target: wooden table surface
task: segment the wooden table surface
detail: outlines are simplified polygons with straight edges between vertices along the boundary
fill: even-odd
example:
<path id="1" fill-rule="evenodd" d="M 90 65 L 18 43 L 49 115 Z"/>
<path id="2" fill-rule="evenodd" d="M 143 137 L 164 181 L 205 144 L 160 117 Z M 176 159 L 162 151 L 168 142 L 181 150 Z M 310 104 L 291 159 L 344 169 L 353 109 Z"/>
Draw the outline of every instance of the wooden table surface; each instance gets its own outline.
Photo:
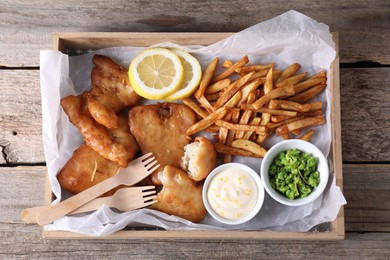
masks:
<path id="1" fill-rule="evenodd" d="M 353 0 L 335 1 L 234 1 L 220 0 L 207 3 L 199 0 L 165 1 L 73 1 L 41 1 L 2 0 L 0 6 L 0 167 L 0 259 L 19 258 L 163 258 L 167 259 L 180 258 L 291 258 L 361 258 L 388 259 L 390 255 L 390 67 L 390 1 Z M 43 204 L 45 176 L 46 172 L 42 138 L 40 86 L 39 75 L 39 50 L 52 49 L 51 36 L 53 32 L 77 31 L 122 32 L 236 32 L 280 14 L 291 9 L 296 10 L 330 26 L 331 31 L 340 33 L 340 79 L 342 146 L 344 192 L 347 202 L 345 209 L 345 221 L 346 239 L 341 241 L 298 241 L 202 240 L 96 240 L 46 240 L 41 237 L 41 226 L 21 223 L 20 214 L 22 209 Z"/>

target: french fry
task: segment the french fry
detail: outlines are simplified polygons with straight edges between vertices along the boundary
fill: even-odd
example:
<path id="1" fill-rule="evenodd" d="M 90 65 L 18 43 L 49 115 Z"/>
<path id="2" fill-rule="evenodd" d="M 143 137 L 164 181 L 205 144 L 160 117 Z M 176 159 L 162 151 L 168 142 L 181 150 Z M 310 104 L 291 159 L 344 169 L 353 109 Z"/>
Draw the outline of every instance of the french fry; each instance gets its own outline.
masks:
<path id="1" fill-rule="evenodd" d="M 292 96 L 295 94 L 294 87 L 295 86 L 285 86 L 287 87 L 283 87 L 275 89 L 274 89 L 268 93 L 263 96 L 252 104 L 255 109 L 258 109 L 262 107 L 266 104 L 272 99 L 274 99 L 283 96 Z"/>
<path id="2" fill-rule="evenodd" d="M 272 116 L 271 117 L 271 122 L 273 123 L 277 123 L 282 122 L 293 117 L 288 116 L 280 115 L 274 115 Z"/>
<path id="3" fill-rule="evenodd" d="M 266 149 L 262 147 L 258 144 L 249 140 L 243 139 L 236 139 L 238 140 L 234 140 L 231 145 L 233 147 L 238 148 L 249 151 L 259 156 L 260 157 L 264 157 L 267 151 Z"/>
<path id="4" fill-rule="evenodd" d="M 186 131 L 186 135 L 189 136 L 190 136 L 203 130 L 209 127 L 214 124 L 216 120 L 223 118 L 225 116 L 229 109 L 226 107 L 221 107 L 221 108 L 217 110 L 201 120 L 196 123 L 188 128 Z"/>
<path id="5" fill-rule="evenodd" d="M 261 64 L 255 65 L 243 66 L 234 70 L 238 73 L 246 73 L 255 71 L 268 70 L 271 66 L 275 65 L 272 63 L 270 64 Z"/>
<path id="6" fill-rule="evenodd" d="M 317 109 L 319 110 L 315 110 L 307 112 L 301 113 L 299 112 L 296 117 L 291 117 L 278 115 L 276 116 L 272 116 L 271 119 L 272 122 L 268 123 L 267 126 L 269 128 L 276 128 L 281 126 L 304 118 L 307 117 L 322 115 L 323 113 L 321 109 Z"/>
<path id="7" fill-rule="evenodd" d="M 218 99 L 221 95 L 223 93 L 218 92 L 217 93 L 209 94 L 205 94 L 205 96 L 204 97 L 210 102 L 218 100 Z"/>
<path id="8" fill-rule="evenodd" d="M 309 103 L 310 105 L 310 111 L 312 111 L 322 109 L 323 105 L 324 104 L 320 101 L 316 101 L 316 102 Z"/>
<path id="9" fill-rule="evenodd" d="M 252 81 L 251 81 L 243 86 L 241 90 L 242 96 L 241 100 L 238 103 L 238 105 L 240 105 L 248 99 L 249 95 L 255 91 L 264 81 L 264 79 L 263 78 L 259 78 Z"/>
<path id="10" fill-rule="evenodd" d="M 290 77 L 296 73 L 301 67 L 298 63 L 294 63 L 286 68 L 281 74 L 276 81 L 276 84 Z"/>
<path id="11" fill-rule="evenodd" d="M 232 61 L 228 60 L 224 60 L 222 64 L 222 67 L 225 68 L 230 68 L 234 63 Z"/>
<path id="12" fill-rule="evenodd" d="M 309 104 L 302 104 L 295 102 L 286 100 L 282 100 L 272 99 L 269 104 L 269 108 L 274 109 L 280 109 L 291 110 L 301 112 L 307 112 L 311 109 L 311 105 Z"/>
<path id="13" fill-rule="evenodd" d="M 208 65 L 203 73 L 202 78 L 200 82 L 199 87 L 195 94 L 195 97 L 199 99 L 200 98 L 203 96 L 206 89 L 214 75 L 215 71 L 216 71 L 219 60 L 219 59 L 220 58 L 216 57 Z"/>
<path id="14" fill-rule="evenodd" d="M 301 130 L 302 129 L 297 129 L 290 132 L 296 136 L 300 134 Z"/>
<path id="15" fill-rule="evenodd" d="M 310 130 L 301 136 L 299 139 L 307 141 L 310 141 L 315 132 L 312 128 L 311 130 Z"/>
<path id="16" fill-rule="evenodd" d="M 295 85 L 294 84 L 294 89 L 296 94 L 300 93 L 310 88 L 319 84 L 325 84 L 326 82 L 327 81 L 323 78 L 314 78 L 312 79 L 308 79 Z"/>
<path id="17" fill-rule="evenodd" d="M 216 82 L 212 84 L 207 87 L 204 93 L 207 94 L 213 94 L 225 89 L 226 88 L 231 84 L 231 79 L 227 78 Z"/>
<path id="18" fill-rule="evenodd" d="M 319 116 L 309 117 L 307 117 L 303 119 L 295 121 L 286 125 L 279 127 L 275 129 L 275 134 L 278 136 L 283 135 L 281 134 L 287 133 L 293 131 L 297 129 L 301 129 L 310 126 L 320 125 L 325 123 L 325 119 L 323 115 Z"/>
<path id="19" fill-rule="evenodd" d="M 219 132 L 218 138 L 218 142 L 222 144 L 225 144 L 227 139 L 228 133 L 228 129 L 224 128 L 225 127 L 220 127 Z"/>
<path id="20" fill-rule="evenodd" d="M 256 139 L 256 143 L 261 144 L 270 136 L 273 134 L 274 130 L 274 129 L 267 128 L 265 133 L 263 134 L 258 134 Z"/>
<path id="21" fill-rule="evenodd" d="M 243 110 L 249 110 L 256 111 L 256 110 L 253 106 L 253 104 L 244 103 L 240 105 L 240 108 Z"/>
<path id="22" fill-rule="evenodd" d="M 254 117 L 249 123 L 249 125 L 257 126 L 260 125 L 261 119 L 260 117 Z M 243 136 L 242 139 L 248 139 L 252 136 L 254 132 L 252 131 L 245 131 Z"/>
<path id="23" fill-rule="evenodd" d="M 282 135 L 282 136 L 284 140 L 288 140 L 291 139 L 291 135 L 290 137 L 289 133 L 285 133 L 283 134 Z"/>
<path id="24" fill-rule="evenodd" d="M 273 90 L 273 78 L 274 66 L 272 65 L 268 71 L 268 72 L 265 78 L 264 86 L 263 91 L 264 89 L 264 94 L 267 94 Z M 262 115 L 261 125 L 266 125 L 270 120 L 271 115 L 269 113 L 265 112 Z"/>
<path id="25" fill-rule="evenodd" d="M 288 124 L 305 118 L 305 116 L 303 115 L 299 115 L 301 116 L 291 117 L 282 121 L 276 122 L 277 123 L 271 122 L 270 121 L 267 125 L 268 128 L 270 129 L 274 129 Z"/>
<path id="26" fill-rule="evenodd" d="M 251 77 L 249 80 L 250 81 L 260 78 L 264 78 L 266 75 L 268 71 L 269 70 L 262 70 L 255 72 Z"/>
<path id="27" fill-rule="evenodd" d="M 282 72 L 281 70 L 277 70 L 276 69 L 274 70 L 273 81 L 276 82 L 276 81 L 280 76 Z"/>
<path id="28" fill-rule="evenodd" d="M 318 73 L 308 78 L 308 79 L 321 78 L 326 78 L 326 71 L 322 71 Z"/>
<path id="29" fill-rule="evenodd" d="M 326 84 L 321 84 L 317 85 L 308 89 L 307 90 L 296 95 L 288 98 L 287 100 L 296 102 L 300 103 L 304 103 L 308 101 L 324 90 L 326 88 Z"/>
<path id="30" fill-rule="evenodd" d="M 198 115 L 203 118 L 207 117 L 208 115 L 209 114 L 205 111 L 195 103 L 195 102 L 188 98 L 184 98 L 186 99 L 183 99 L 183 103 L 189 107 Z"/>
<path id="31" fill-rule="evenodd" d="M 240 115 L 240 109 L 234 108 L 230 110 L 232 111 L 232 113 L 231 122 L 234 123 L 238 123 L 238 122 Z M 226 142 L 226 145 L 231 145 L 231 144 L 234 139 L 235 133 L 237 131 L 232 130 L 228 130 L 228 134 Z M 231 154 L 223 154 L 223 163 L 226 163 L 231 162 Z"/>
<path id="32" fill-rule="evenodd" d="M 238 148 L 233 147 L 231 146 L 218 143 L 215 143 L 214 147 L 218 153 L 234 155 L 235 156 L 241 156 L 259 158 L 263 158 L 263 156 L 259 156 L 259 155 L 249 151 Z"/>
<path id="33" fill-rule="evenodd" d="M 217 109 L 221 107 L 232 97 L 241 89 L 251 76 L 253 73 L 254 72 L 250 73 L 249 73 L 245 76 L 231 83 L 228 88 L 224 91 L 220 98 L 219 98 L 214 106 L 215 109 Z"/>
<path id="34" fill-rule="evenodd" d="M 260 108 L 255 111 L 262 113 L 266 113 L 270 115 L 282 115 L 292 117 L 297 116 L 297 111 L 281 110 L 265 108 Z M 262 119 L 263 121 L 263 116 Z"/>
<path id="35" fill-rule="evenodd" d="M 249 125 L 235 124 L 222 120 L 219 119 L 215 121 L 215 123 L 217 126 L 224 127 L 230 130 L 241 131 L 252 131 L 258 133 L 265 133 L 266 129 L 266 126 L 259 126 Z"/>
<path id="36" fill-rule="evenodd" d="M 210 133 L 219 133 L 220 127 L 215 125 L 212 125 L 208 127 L 203 130 L 204 131 Z"/>
<path id="37" fill-rule="evenodd" d="M 201 98 L 197 98 L 198 101 L 203 108 L 207 110 L 206 111 L 210 114 L 214 112 L 215 110 L 214 108 L 207 99 L 203 96 L 199 97 Z"/>
<path id="38" fill-rule="evenodd" d="M 245 55 L 245 56 L 235 63 L 230 67 L 226 70 L 220 74 L 214 77 L 211 81 L 211 83 L 213 83 L 226 78 L 228 77 L 235 72 L 236 69 L 243 66 L 249 62 L 249 59 L 247 55 Z"/>
<path id="39" fill-rule="evenodd" d="M 289 85 L 294 85 L 300 82 L 307 74 L 307 72 L 299 74 L 298 74 L 285 79 L 277 83 L 276 84 L 276 88 L 281 87 Z"/>
<path id="40" fill-rule="evenodd" d="M 255 113 L 251 112 L 253 111 L 247 110 L 243 112 L 241 117 L 239 121 L 239 124 L 248 124 L 248 123 L 253 115 Z M 253 103 L 256 97 L 256 95 L 254 91 L 249 93 L 247 100 L 248 103 Z M 242 138 L 245 132 L 244 131 L 240 131 L 236 133 L 235 138 L 238 139 Z M 242 98 L 241 100 L 243 100 Z"/>
<path id="41" fill-rule="evenodd" d="M 239 92 L 235 93 L 235 95 L 229 100 L 225 103 L 225 106 L 229 108 L 235 107 L 242 98 L 242 94 L 239 90 Z"/>

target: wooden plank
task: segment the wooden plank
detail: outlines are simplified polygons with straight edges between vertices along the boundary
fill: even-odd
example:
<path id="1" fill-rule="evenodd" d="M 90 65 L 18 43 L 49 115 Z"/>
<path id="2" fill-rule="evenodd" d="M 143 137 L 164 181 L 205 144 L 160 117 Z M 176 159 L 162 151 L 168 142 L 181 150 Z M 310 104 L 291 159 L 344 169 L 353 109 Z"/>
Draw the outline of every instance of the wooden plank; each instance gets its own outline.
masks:
<path id="1" fill-rule="evenodd" d="M 336 185 L 343 189 L 342 157 L 341 136 L 341 121 L 340 84 L 340 74 L 339 61 L 340 57 L 339 52 L 339 45 L 340 44 L 336 44 L 336 56 L 334 61 L 331 65 L 332 76 L 331 91 L 331 117 L 332 133 L 331 154 L 330 158 L 332 158 L 333 162 L 333 170 L 336 180 Z M 331 233 L 336 233 L 340 236 L 345 237 L 345 224 L 344 207 L 341 207 L 337 217 L 332 223 L 331 228 Z M 339 42 L 339 34 L 334 32 L 333 37 L 334 41 L 337 43 Z"/>
<path id="2" fill-rule="evenodd" d="M 26 257 L 35 259 L 48 257 L 53 258 L 68 257 L 70 251 L 74 257 L 83 257 L 87 256 L 102 257 L 112 256 L 110 252 L 115 252 L 116 256 L 132 255 L 141 257 L 156 258 L 163 256 L 167 258 L 187 257 L 198 258 L 204 258 L 206 251 L 210 258 L 216 257 L 225 258 L 229 257 L 250 258 L 261 256 L 269 258 L 279 255 L 290 257 L 299 257 L 304 253 L 305 257 L 321 258 L 325 256 L 337 258 L 354 257 L 363 258 L 367 257 L 376 258 L 386 258 L 389 254 L 390 233 L 384 233 L 383 226 L 389 226 L 389 221 L 381 223 L 375 222 L 378 211 L 370 213 L 369 205 L 374 203 L 383 209 L 381 216 L 389 215 L 390 207 L 384 208 L 377 202 L 389 201 L 388 195 L 390 180 L 390 165 L 344 165 L 344 187 L 348 203 L 346 210 L 346 227 L 360 233 L 346 232 L 346 239 L 338 242 L 326 241 L 298 241 L 276 240 L 258 242 L 251 240 L 175 240 L 175 244 L 170 240 L 153 239 L 141 240 L 130 240 L 120 239 L 113 241 L 107 239 L 97 240 L 50 240 L 42 239 L 41 234 L 42 228 L 37 225 L 20 223 L 20 213 L 23 208 L 41 205 L 43 201 L 43 191 L 46 169 L 40 166 L 0 167 L 0 232 L 0 254 L 3 258 Z M 371 219 L 363 214 L 350 218 L 352 211 L 356 211 L 362 207 Z M 382 233 L 361 233 L 361 231 L 376 231 Z M 372 230 L 360 230 L 367 228 L 366 223 L 370 226 Z M 368 173 L 368 179 L 361 178 Z M 363 195 L 362 190 L 367 190 Z M 360 221 L 355 220 L 360 217 Z"/>
<path id="3" fill-rule="evenodd" d="M 41 119 L 41 102 L 40 95 L 39 70 L 0 70 L 0 84 L 1 88 L 0 95 L 0 146 L 2 150 L 0 158 L 0 163 L 29 163 L 44 162 L 44 157 L 43 146 L 41 134 Z"/>
<path id="4" fill-rule="evenodd" d="M 340 79 L 341 105 L 341 121 L 343 160 L 347 162 L 381 162 L 388 161 L 390 157 L 390 143 L 383 140 L 390 140 L 389 124 L 390 106 L 386 100 L 390 100 L 390 94 L 388 90 L 390 83 L 390 68 L 373 68 L 355 69 L 347 68 L 341 69 Z M 0 70 L 0 83 L 2 90 L 0 94 L 0 144 L 7 159 L 0 155 L 0 164 L 8 163 L 36 163 L 45 162 L 42 144 L 41 129 L 40 84 L 38 70 Z"/>
<path id="5" fill-rule="evenodd" d="M 346 69 L 341 69 L 341 105 L 342 135 L 343 155 L 344 161 L 351 162 L 389 162 L 390 154 L 390 130 L 390 94 L 389 90 L 390 82 L 390 67 L 385 68 Z"/>
<path id="6" fill-rule="evenodd" d="M 347 202 L 345 209 L 345 223 L 346 231 L 363 232 L 389 232 L 390 222 L 390 164 L 343 164 L 344 184 L 344 192 Z M 20 215 L 23 208 L 38 206 L 44 204 L 44 192 L 46 173 L 46 167 L 40 166 L 19 166 L 17 167 L 0 167 L 0 213 L 0 223 L 4 224 L 8 223 L 21 224 Z"/>
<path id="7" fill-rule="evenodd" d="M 358 165 L 351 164 L 344 166 L 344 193 L 347 200 L 347 204 L 345 208 L 346 229 L 350 231 L 368 231 L 375 230 L 385 232 L 390 232 L 390 164 L 380 164 Z"/>
<path id="8" fill-rule="evenodd" d="M 98 240 L 50 240 L 42 239 L 40 235 L 40 227 L 33 225 L 0 224 L 0 255 L 5 259 L 25 258 L 30 259 L 69 259 L 70 255 L 74 259 L 82 258 L 105 259 L 109 258 L 118 259 L 128 258 L 137 259 L 224 259 L 271 259 L 282 256 L 288 259 L 304 258 L 313 259 L 331 258 L 336 259 L 386 259 L 390 253 L 389 245 L 390 241 L 390 233 L 346 233 L 346 240 L 338 241 L 293 241 L 279 240 L 261 241 L 245 240 L 241 241 L 237 240 L 178 240 L 174 242 L 170 240 L 110 240 L 106 239 Z"/>
<path id="9" fill-rule="evenodd" d="M 146 7 L 143 1 L 117 1 L 114 6 L 109 2 L 104 2 L 93 0 L 87 2 L 73 1 L 59 2 L 51 9 L 52 3 L 45 1 L 18 1 L 2 1 L 0 8 L 1 15 L 0 20 L 0 47 L 2 51 L 0 65 L 15 67 L 26 66 L 39 66 L 39 50 L 46 49 L 51 49 L 51 33 L 58 31 L 84 31 L 147 32 L 236 32 L 258 23 L 272 18 L 290 9 L 294 9 L 330 26 L 330 30 L 340 32 L 340 57 L 342 63 L 351 63 L 359 61 L 371 61 L 383 64 L 390 64 L 388 22 L 389 5 L 387 0 L 354 1 L 350 0 L 341 2 L 336 0 L 316 2 L 307 0 L 298 2 L 284 1 L 272 5 L 267 1 L 247 0 L 244 5 L 237 6 L 236 1 L 217 0 L 206 5 L 201 1 L 193 1 L 187 0 L 172 2 L 168 5 L 162 0 L 155 1 Z"/>

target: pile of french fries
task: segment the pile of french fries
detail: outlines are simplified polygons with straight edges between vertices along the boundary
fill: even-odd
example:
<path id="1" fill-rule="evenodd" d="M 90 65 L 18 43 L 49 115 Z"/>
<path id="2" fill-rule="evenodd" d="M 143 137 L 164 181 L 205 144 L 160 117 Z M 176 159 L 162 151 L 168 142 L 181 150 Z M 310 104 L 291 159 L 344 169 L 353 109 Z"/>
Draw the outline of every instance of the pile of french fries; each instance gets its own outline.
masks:
<path id="1" fill-rule="evenodd" d="M 296 138 L 310 141 L 314 133 L 310 127 L 326 123 L 322 108 L 322 102 L 308 102 L 326 88 L 326 72 L 322 71 L 308 78 L 306 72 L 298 73 L 301 67 L 298 63 L 294 63 L 283 70 L 276 69 L 275 63 L 249 65 L 249 56 L 245 56 L 236 62 L 226 60 L 222 62 L 223 73 L 215 75 L 219 64 L 219 57 L 214 58 L 204 71 L 202 79 L 193 99 L 187 98 L 182 101 L 188 106 L 200 117 L 199 121 L 186 130 L 189 137 L 202 131 L 213 133 L 215 140 L 215 147 L 218 153 L 222 154 L 224 163 L 230 162 L 233 156 L 243 156 L 261 158 L 265 156 L 267 149 L 262 145 L 267 138 L 274 134 L 285 139 Z"/>

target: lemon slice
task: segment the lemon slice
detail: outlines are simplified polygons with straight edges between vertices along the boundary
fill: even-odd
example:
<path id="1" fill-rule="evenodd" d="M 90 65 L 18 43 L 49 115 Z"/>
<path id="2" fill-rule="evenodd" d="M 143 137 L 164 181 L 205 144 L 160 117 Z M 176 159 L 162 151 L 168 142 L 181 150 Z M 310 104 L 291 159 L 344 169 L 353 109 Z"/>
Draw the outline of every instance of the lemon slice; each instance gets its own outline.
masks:
<path id="1" fill-rule="evenodd" d="M 184 80 L 180 88 L 175 92 L 169 96 L 165 97 L 165 100 L 170 101 L 186 98 L 192 94 L 195 91 L 199 84 L 202 76 L 202 70 L 200 64 L 197 59 L 187 52 L 182 50 L 176 49 L 171 49 L 180 59 L 184 68 Z"/>
<path id="2" fill-rule="evenodd" d="M 146 98 L 155 100 L 162 99 L 171 94 L 181 87 L 184 79 L 184 70 L 180 58 L 170 50 L 162 48 L 151 48 L 143 51 L 134 58 L 131 63 L 129 69 L 129 74 L 130 82 L 135 92 L 141 96 Z"/>

